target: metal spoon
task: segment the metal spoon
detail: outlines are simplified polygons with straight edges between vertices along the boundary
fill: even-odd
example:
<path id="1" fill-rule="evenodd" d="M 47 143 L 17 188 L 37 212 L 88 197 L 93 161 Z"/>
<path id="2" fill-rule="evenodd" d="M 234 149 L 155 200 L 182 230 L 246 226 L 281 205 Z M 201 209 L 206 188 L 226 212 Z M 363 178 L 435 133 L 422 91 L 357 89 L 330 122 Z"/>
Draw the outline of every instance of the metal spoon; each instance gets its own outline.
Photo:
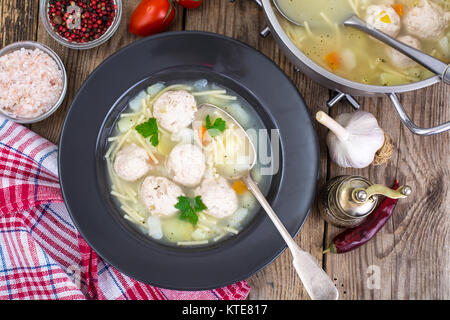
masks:
<path id="1" fill-rule="evenodd" d="M 317 263 L 313 256 L 299 248 L 270 205 L 251 176 L 250 171 L 255 165 L 257 160 L 255 147 L 247 134 L 240 124 L 229 114 L 225 111 L 216 106 L 209 104 L 200 105 L 196 114 L 193 129 L 197 132 L 208 114 L 211 118 L 219 116 L 227 122 L 227 129 L 232 123 L 245 140 L 245 145 L 249 147 L 246 156 L 248 156 L 249 164 L 246 170 L 232 170 L 232 174 L 228 171 L 221 171 L 216 168 L 219 174 L 231 180 L 238 179 L 243 179 L 249 189 L 262 206 L 285 241 L 289 248 L 293 257 L 293 264 L 306 290 L 312 299 L 316 300 L 334 300 L 338 299 L 339 294 L 333 282 L 321 267 Z"/>
<path id="2" fill-rule="evenodd" d="M 363 21 L 354 14 L 352 14 L 342 22 L 343 25 L 355 28 L 370 35 L 375 38 L 381 41 L 402 53 L 431 71 L 440 77 L 443 82 L 450 85 L 450 64 L 447 64 L 421 51 L 407 45 L 370 26 Z M 283 17 L 295 25 L 303 26 L 307 18 L 305 15 L 302 21 L 299 15 L 295 17 L 283 10 L 283 6 L 279 4 L 279 0 L 273 0 L 274 5 Z M 309 1 L 302 1 L 301 3 L 307 6 Z"/>

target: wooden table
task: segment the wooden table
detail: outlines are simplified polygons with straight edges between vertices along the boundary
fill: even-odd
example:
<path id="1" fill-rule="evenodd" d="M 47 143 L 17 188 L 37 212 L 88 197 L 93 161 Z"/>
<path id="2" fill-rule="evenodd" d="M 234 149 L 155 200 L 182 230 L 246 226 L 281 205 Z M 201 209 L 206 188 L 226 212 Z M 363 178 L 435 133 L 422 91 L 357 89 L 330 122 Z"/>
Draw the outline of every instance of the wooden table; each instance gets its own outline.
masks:
<path id="1" fill-rule="evenodd" d="M 339 230 L 326 223 L 319 216 L 316 203 L 296 240 L 301 247 L 310 252 L 320 261 L 339 289 L 341 299 L 450 299 L 450 267 L 449 169 L 449 133 L 428 137 L 413 136 L 401 123 L 387 98 L 357 98 L 363 109 L 373 113 L 392 138 L 396 149 L 393 157 L 387 165 L 360 170 L 339 168 L 328 159 L 325 142 L 326 128 L 316 125 L 320 140 L 321 158 L 320 188 L 327 179 L 343 174 L 356 174 L 364 176 L 376 183 L 391 184 L 395 178 L 412 186 L 414 191 L 408 200 L 400 201 L 393 217 L 370 243 L 350 253 L 339 255 L 323 255 L 322 251 Z M 81 84 L 97 65 L 114 52 L 138 39 L 127 32 L 128 19 L 139 0 L 124 0 L 124 12 L 120 28 L 110 41 L 100 47 L 86 51 L 70 50 L 58 44 L 49 37 L 39 20 L 38 0 L 26 1 L 0 0 L 0 45 L 4 46 L 18 40 L 35 40 L 48 45 L 60 55 L 67 69 L 69 80 L 68 94 L 62 107 L 47 120 L 30 126 L 36 132 L 56 143 L 59 139 L 62 123 L 71 101 Z M 271 37 L 264 39 L 259 36 L 259 31 L 266 26 L 265 19 L 259 7 L 251 0 L 237 0 L 234 4 L 224 0 L 206 0 L 201 8 L 187 11 L 178 8 L 177 17 L 170 30 L 201 30 L 219 33 L 238 39 L 256 48 L 277 63 L 295 83 L 309 106 L 312 115 L 318 110 L 326 110 L 325 103 L 333 93 L 293 70 L 293 66 L 285 57 Z M 252 287 L 250 299 L 304 299 L 308 297 L 292 266 L 290 253 L 285 252 L 272 264 L 247 280 Z M 450 87 L 441 84 L 401 95 L 401 100 L 414 122 L 424 127 L 429 127 L 450 119 Z M 380 275 L 380 289 L 371 288 L 367 284 L 369 276 L 374 271 Z M 353 110 L 348 103 L 340 103 L 328 111 L 332 115 Z"/>

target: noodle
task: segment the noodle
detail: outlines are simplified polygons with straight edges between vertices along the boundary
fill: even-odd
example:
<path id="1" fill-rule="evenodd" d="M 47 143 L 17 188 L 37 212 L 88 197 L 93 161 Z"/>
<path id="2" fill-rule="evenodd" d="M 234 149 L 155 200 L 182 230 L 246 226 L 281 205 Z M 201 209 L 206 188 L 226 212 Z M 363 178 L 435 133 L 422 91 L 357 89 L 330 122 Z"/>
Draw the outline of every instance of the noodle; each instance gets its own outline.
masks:
<path id="1" fill-rule="evenodd" d="M 223 233 L 213 239 L 213 241 L 217 242 L 219 240 L 223 238 L 226 234 L 227 233 Z"/>
<path id="2" fill-rule="evenodd" d="M 324 21 L 332 27 L 334 27 L 335 23 L 332 22 L 324 12 L 321 12 L 319 13 L 320 15 L 324 20 Z M 348 0 L 350 1 L 352 0 Z"/>
<path id="3" fill-rule="evenodd" d="M 141 146 L 145 149 L 152 160 L 155 164 L 158 164 L 159 162 L 154 153 L 151 149 L 148 142 L 142 138 L 142 137 L 137 131 L 133 130 L 134 135 L 138 141 Z"/>
<path id="4" fill-rule="evenodd" d="M 143 217 L 137 212 L 125 204 L 122 204 L 121 209 L 125 211 L 127 213 L 133 218 L 140 221 L 141 223 L 145 222 L 145 218 Z"/>
<path id="5" fill-rule="evenodd" d="M 130 117 L 134 117 L 138 115 L 140 113 L 138 112 L 136 113 L 124 113 L 120 115 L 120 118 Z"/>
<path id="6" fill-rule="evenodd" d="M 136 193 L 130 188 L 124 184 L 121 184 L 122 190 L 125 193 L 130 197 L 132 198 L 134 203 L 138 202 L 137 201 L 136 197 Z"/>
<path id="7" fill-rule="evenodd" d="M 229 232 L 233 233 L 234 234 L 238 234 L 239 232 L 239 231 L 233 228 L 229 227 L 225 227 L 224 229 Z"/>
<path id="8" fill-rule="evenodd" d="M 195 96 L 202 96 L 211 95 L 226 94 L 226 90 L 211 90 L 207 91 L 203 91 L 191 93 Z"/>
<path id="9" fill-rule="evenodd" d="M 211 231 L 211 230 L 210 228 L 206 226 L 201 224 L 197 224 L 197 227 L 205 231 Z"/>
<path id="10" fill-rule="evenodd" d="M 207 240 L 202 240 L 198 241 L 180 241 L 176 243 L 181 246 L 185 245 L 186 246 L 201 245 L 206 244 L 210 241 Z"/>
<path id="11" fill-rule="evenodd" d="M 316 38 L 314 34 L 312 32 L 307 21 L 304 21 L 304 26 L 309 36 L 314 39 Z"/>
<path id="12" fill-rule="evenodd" d="M 125 199 L 123 200 L 133 201 L 133 199 L 121 194 L 122 193 L 119 193 L 115 191 L 111 191 L 110 193 L 112 193 L 110 194 L 120 198 Z"/>
<path id="13" fill-rule="evenodd" d="M 213 225 L 217 224 L 217 220 L 215 219 L 206 217 L 205 214 L 201 213 L 199 215 L 199 219 L 200 221 L 208 223 Z"/>
<path id="14" fill-rule="evenodd" d="M 215 94 L 211 96 L 217 98 L 218 98 L 226 100 L 237 100 L 237 97 L 235 96 L 226 95 L 222 94 Z"/>
<path id="15" fill-rule="evenodd" d="M 110 149 L 105 156 L 107 157 L 112 153 L 113 158 L 114 157 L 116 153 L 121 147 L 126 140 L 130 134 L 132 130 L 128 130 L 116 143 L 114 151 L 113 151 Z M 114 147 L 114 143 L 113 145 L 110 147 Z M 110 152 L 111 150 L 111 153 Z"/>
<path id="16" fill-rule="evenodd" d="M 113 149 L 114 151 L 115 145 L 116 144 L 112 144 L 109 148 L 105 155 L 105 158 L 109 158 L 112 153 Z"/>

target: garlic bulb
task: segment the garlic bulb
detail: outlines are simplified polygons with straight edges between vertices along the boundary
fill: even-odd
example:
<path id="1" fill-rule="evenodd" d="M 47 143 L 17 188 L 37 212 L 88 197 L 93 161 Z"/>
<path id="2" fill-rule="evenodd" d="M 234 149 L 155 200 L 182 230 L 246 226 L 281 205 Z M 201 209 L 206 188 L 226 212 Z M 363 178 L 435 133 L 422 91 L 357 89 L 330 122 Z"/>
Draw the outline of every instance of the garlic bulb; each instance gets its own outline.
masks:
<path id="1" fill-rule="evenodd" d="M 327 143 L 331 159 L 337 164 L 342 167 L 364 168 L 368 166 L 373 162 L 375 154 L 383 145 L 385 138 L 383 130 L 379 127 L 376 119 L 371 113 L 360 111 L 352 113 L 344 113 L 337 116 L 335 120 L 322 111 L 319 111 L 316 115 L 317 121 L 327 127 L 330 131 L 327 136 Z"/>

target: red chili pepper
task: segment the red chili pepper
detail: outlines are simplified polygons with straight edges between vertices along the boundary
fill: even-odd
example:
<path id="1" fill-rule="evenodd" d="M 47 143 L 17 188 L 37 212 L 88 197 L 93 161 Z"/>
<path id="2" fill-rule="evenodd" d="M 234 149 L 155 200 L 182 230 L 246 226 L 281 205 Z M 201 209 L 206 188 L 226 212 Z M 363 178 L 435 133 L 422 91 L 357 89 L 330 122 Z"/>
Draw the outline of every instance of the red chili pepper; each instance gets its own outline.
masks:
<path id="1" fill-rule="evenodd" d="M 397 199 L 385 198 L 375 210 L 360 225 L 347 229 L 335 237 L 330 245 L 324 252 L 325 253 L 329 252 L 334 253 L 344 253 L 359 247 L 367 242 L 374 237 L 376 233 L 380 230 L 391 216 L 395 208 L 398 201 Z M 398 190 L 399 184 L 397 179 L 391 189 Z"/>

